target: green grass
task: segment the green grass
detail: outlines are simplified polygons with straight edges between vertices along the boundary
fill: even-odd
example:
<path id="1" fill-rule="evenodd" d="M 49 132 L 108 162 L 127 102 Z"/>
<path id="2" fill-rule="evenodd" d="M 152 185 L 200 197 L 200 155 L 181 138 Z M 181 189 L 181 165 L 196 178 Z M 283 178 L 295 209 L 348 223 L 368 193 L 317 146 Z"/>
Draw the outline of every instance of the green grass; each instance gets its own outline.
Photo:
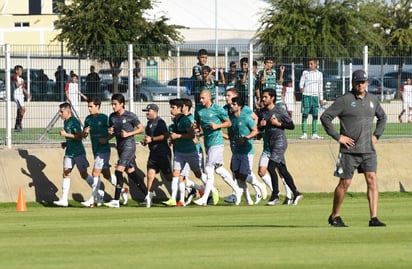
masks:
<path id="1" fill-rule="evenodd" d="M 55 143 L 59 142 L 63 140 L 59 134 L 60 128 L 55 128 L 51 129 L 47 136 L 41 141 L 38 140 L 45 130 L 38 128 L 28 128 L 19 133 L 15 133 L 12 130 L 12 137 L 13 143 Z M 412 124 L 387 123 L 385 131 L 382 138 L 408 138 L 412 137 Z M 289 139 L 298 139 L 301 135 L 301 124 L 296 124 L 294 130 L 287 130 L 286 133 Z M 0 129 L 0 140 L 4 141 L 6 136 L 5 129 Z M 328 136 L 324 130 L 320 125 L 319 127 L 319 135 L 328 138 Z M 143 139 L 143 135 L 139 135 L 135 137 L 135 141 L 140 141 Z"/>
<path id="2" fill-rule="evenodd" d="M 387 227 L 367 228 L 368 218 L 367 198 L 362 194 L 347 194 L 342 210 L 342 216 L 349 228 L 336 228 L 328 226 L 327 219 L 331 209 L 332 194 L 306 194 L 299 206 L 242 206 L 224 205 L 203 207 L 167 208 L 159 205 L 149 209 L 139 207 L 132 201 L 129 206 L 118 209 L 104 208 L 80 208 L 79 203 L 71 200 L 69 208 L 46 207 L 39 204 L 27 203 L 28 212 L 15 212 L 15 204 L 0 204 L 0 268 L 43 268 L 222 268 L 363 268 L 410 268 L 412 241 L 411 205 L 412 197 L 411 193 L 382 193 L 380 199 L 380 219 L 387 223 Z"/>

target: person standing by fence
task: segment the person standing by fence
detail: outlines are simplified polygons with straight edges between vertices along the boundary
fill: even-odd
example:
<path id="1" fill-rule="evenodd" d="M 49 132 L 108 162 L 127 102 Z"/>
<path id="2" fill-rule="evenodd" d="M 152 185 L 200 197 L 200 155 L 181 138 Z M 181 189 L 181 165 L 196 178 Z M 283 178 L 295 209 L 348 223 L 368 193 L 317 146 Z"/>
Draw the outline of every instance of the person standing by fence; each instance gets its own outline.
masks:
<path id="1" fill-rule="evenodd" d="M 22 130 L 22 123 L 23 117 L 26 111 L 25 105 L 24 102 L 25 94 L 28 101 L 31 101 L 31 97 L 26 88 L 26 85 L 22 77 L 23 67 L 20 65 L 16 65 L 14 69 L 15 73 L 12 79 L 12 85 L 14 89 L 14 91 L 13 96 L 17 106 L 17 112 L 15 124 L 15 132 L 21 132 Z"/>

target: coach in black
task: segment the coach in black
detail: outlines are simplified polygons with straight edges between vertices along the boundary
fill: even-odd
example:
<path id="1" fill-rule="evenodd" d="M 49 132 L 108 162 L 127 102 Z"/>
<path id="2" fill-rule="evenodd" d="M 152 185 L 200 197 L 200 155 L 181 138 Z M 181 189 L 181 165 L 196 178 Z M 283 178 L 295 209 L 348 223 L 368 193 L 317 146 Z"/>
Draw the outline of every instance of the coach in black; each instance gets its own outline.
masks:
<path id="1" fill-rule="evenodd" d="M 353 87 L 351 91 L 340 97 L 322 114 L 321 119 L 322 124 L 325 130 L 329 135 L 340 143 L 340 151 L 334 175 L 341 178 L 334 192 L 334 196 L 332 213 L 328 220 L 329 224 L 336 227 L 346 227 L 340 216 L 340 210 L 345 194 L 349 187 L 356 167 L 359 173 L 363 173 L 367 184 L 367 193 L 371 218 L 369 222 L 369 226 L 387 226 L 378 220 L 377 215 L 379 190 L 378 192 L 378 181 L 376 172 L 377 168 L 377 157 L 374 145 L 383 133 L 387 121 L 387 117 L 378 100 L 375 96 L 367 92 L 368 81 L 366 73 L 362 70 L 358 70 L 352 73 L 352 83 Z M 337 116 L 340 121 L 340 134 L 335 130 L 332 121 Z M 375 131 L 372 131 L 374 116 L 377 120 Z"/>
<path id="2" fill-rule="evenodd" d="M 150 152 L 147 164 L 147 187 L 148 191 L 145 199 L 146 203 L 146 207 L 150 207 L 153 195 L 152 186 L 156 173 L 162 172 L 167 181 L 172 179 L 171 152 L 168 142 L 168 128 L 164 120 L 158 116 L 159 107 L 155 104 L 150 104 L 141 111 L 146 112 L 146 116 L 148 121 L 145 130 L 146 135 L 142 145 L 148 145 Z"/>

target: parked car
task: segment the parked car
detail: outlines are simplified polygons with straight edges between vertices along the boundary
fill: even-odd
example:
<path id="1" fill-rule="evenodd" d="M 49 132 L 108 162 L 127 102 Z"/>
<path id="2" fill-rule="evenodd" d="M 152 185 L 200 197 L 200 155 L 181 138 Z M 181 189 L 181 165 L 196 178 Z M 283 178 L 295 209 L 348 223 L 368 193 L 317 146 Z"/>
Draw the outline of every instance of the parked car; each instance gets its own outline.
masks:
<path id="1" fill-rule="evenodd" d="M 399 83 L 398 82 L 398 72 L 396 71 L 388 72 L 384 74 L 384 77 L 389 77 L 394 79 L 394 82 L 390 82 L 393 84 L 397 86 L 395 87 L 397 92 L 396 93 L 398 94 L 403 84 L 406 82 L 407 78 L 412 78 L 412 70 L 410 69 L 404 69 L 406 70 L 402 70 L 402 71 Z"/>
<path id="2" fill-rule="evenodd" d="M 381 101 L 383 95 L 383 100 L 390 100 L 394 99 L 397 91 L 396 88 L 396 79 L 395 79 L 391 77 L 383 77 L 383 84 L 382 82 L 382 78 L 380 77 L 370 77 L 368 80 L 368 92 L 369 92 L 378 96 Z"/>
<path id="3" fill-rule="evenodd" d="M 330 75 L 322 71 L 323 75 L 323 92 L 324 100 L 328 101 L 335 100 L 339 96 L 343 95 L 343 90 L 342 92 L 343 84 L 342 78 Z M 301 64 L 294 64 L 294 79 L 295 83 L 294 84 L 296 101 L 300 101 L 302 98 L 302 94 L 300 91 L 299 83 L 303 72 L 306 68 Z M 281 65 L 285 66 L 284 79 L 285 82 L 292 81 L 292 64 L 279 64 L 275 67 L 278 73 Z M 349 80 L 347 77 L 345 80 L 345 93 L 349 88 Z"/>
<path id="4" fill-rule="evenodd" d="M 142 82 L 140 85 L 140 97 L 142 101 L 151 101 L 155 102 L 160 101 L 167 101 L 174 98 L 177 98 L 177 94 L 176 89 L 170 88 L 156 80 L 146 77 L 142 77 Z M 113 93 L 113 79 L 103 79 L 100 81 L 101 85 L 101 91 L 103 94 L 102 100 L 110 100 L 111 96 Z M 129 94 L 129 80 L 128 76 L 121 76 L 119 80 L 118 88 L 119 92 L 125 95 L 127 101 Z M 136 91 L 135 90 L 134 100 L 138 100 Z"/>
<path id="5" fill-rule="evenodd" d="M 32 97 L 32 101 L 61 101 L 61 93 L 57 92 L 56 83 L 45 75 L 42 69 L 30 69 L 30 83 L 29 85 L 30 93 Z M 22 77 L 27 84 L 28 78 L 27 79 L 28 69 L 23 69 Z M 5 81 L 5 71 L 3 68 L 0 72 L 0 80 Z M 12 77 L 14 74 L 14 70 L 9 71 Z"/>
<path id="6" fill-rule="evenodd" d="M 189 86 L 190 88 L 191 81 L 191 77 L 180 77 L 179 79 L 179 83 L 181 94 L 182 95 L 183 91 L 187 96 L 190 91 Z M 176 89 L 177 91 L 177 78 L 173 78 L 166 83 L 167 87 L 171 88 L 172 89 Z"/>
<path id="7" fill-rule="evenodd" d="M 6 99 L 6 93 L 5 82 L 2 80 L 0 80 L 0 100 L 5 101 Z"/>

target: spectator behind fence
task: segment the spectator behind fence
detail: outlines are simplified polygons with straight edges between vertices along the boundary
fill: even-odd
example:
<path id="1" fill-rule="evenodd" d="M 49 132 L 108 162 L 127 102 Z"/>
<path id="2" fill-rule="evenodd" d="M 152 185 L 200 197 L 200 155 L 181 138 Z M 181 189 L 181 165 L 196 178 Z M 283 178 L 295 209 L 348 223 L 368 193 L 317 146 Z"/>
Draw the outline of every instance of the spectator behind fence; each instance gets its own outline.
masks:
<path id="1" fill-rule="evenodd" d="M 206 65 L 207 61 L 208 54 L 207 50 L 201 48 L 198 52 L 197 56 L 198 62 L 192 69 L 192 75 L 191 94 L 194 95 L 195 107 L 199 106 L 200 104 L 200 92 L 203 85 L 202 68 L 202 67 Z"/>
<path id="2" fill-rule="evenodd" d="M 66 83 L 65 88 L 65 93 L 66 99 L 71 105 L 74 111 L 77 113 L 78 109 L 79 101 L 79 96 L 83 98 L 84 100 L 88 100 L 87 96 L 84 95 L 79 89 L 78 80 L 78 76 L 74 73 L 71 78 L 71 82 Z"/>
<path id="3" fill-rule="evenodd" d="M 142 75 L 140 66 L 140 62 L 138 61 L 135 62 L 135 67 L 133 70 L 133 79 L 134 83 L 136 100 L 139 101 L 141 101 L 141 93 Z"/>
<path id="4" fill-rule="evenodd" d="M 27 101 L 31 101 L 31 97 L 26 88 L 26 85 L 22 77 L 23 67 L 20 65 L 16 65 L 14 69 L 15 73 L 13 77 L 12 78 L 12 86 L 14 90 L 13 96 L 17 106 L 17 112 L 15 126 L 15 132 L 21 132 L 22 130 L 22 121 L 26 110 L 24 102 L 24 98 L 26 94 Z"/>
<path id="5" fill-rule="evenodd" d="M 87 94 L 89 97 L 98 96 L 99 90 L 100 79 L 99 75 L 95 72 L 95 66 L 91 65 L 93 66 L 90 66 L 90 72 L 86 77 L 86 88 Z"/>
<path id="6" fill-rule="evenodd" d="M 351 184 L 355 168 L 359 173 L 363 173 L 367 184 L 367 195 L 369 203 L 370 217 L 369 226 L 387 226 L 378 220 L 377 216 L 379 191 L 378 190 L 378 181 L 376 173 L 377 167 L 377 157 L 374 145 L 383 133 L 387 121 L 387 117 L 376 96 L 367 92 L 368 82 L 366 74 L 363 70 L 356 70 L 352 76 L 352 90 L 344 95 L 337 98 L 335 102 L 325 110 L 321 117 L 322 124 L 326 132 L 333 138 L 340 143 L 340 150 L 334 175 L 340 178 L 339 182 L 334 192 L 333 207 L 332 212 L 328 220 L 329 224 L 335 227 L 346 227 L 340 216 L 340 209 L 346 192 Z M 332 122 L 336 116 L 340 120 L 340 131 L 339 133 Z M 374 123 L 374 117 L 377 118 L 375 131 L 372 130 Z"/>
<path id="7" fill-rule="evenodd" d="M 54 75 L 55 75 L 55 78 L 58 92 L 61 93 L 63 93 L 65 88 L 65 84 L 67 81 L 67 76 L 66 71 L 62 66 L 58 66 L 57 69 L 57 70 Z"/>
<path id="8" fill-rule="evenodd" d="M 302 94 L 302 134 L 301 139 L 307 139 L 307 120 L 310 113 L 312 116 L 312 139 L 323 139 L 317 134 L 318 126 L 318 115 L 319 105 L 324 105 L 323 98 L 323 75 L 317 68 L 317 60 L 314 58 L 310 58 L 308 64 L 309 70 L 304 70 L 300 79 L 299 87 Z"/>
<path id="9" fill-rule="evenodd" d="M 407 110 L 408 111 L 407 115 L 407 119 L 408 123 L 411 123 L 412 121 L 412 82 L 411 78 L 407 78 L 407 80 L 404 85 L 403 84 L 400 90 L 401 90 L 401 96 L 403 103 L 403 108 L 401 112 L 398 117 L 399 122 L 402 123 L 402 119 L 403 115 L 406 111 Z"/>

